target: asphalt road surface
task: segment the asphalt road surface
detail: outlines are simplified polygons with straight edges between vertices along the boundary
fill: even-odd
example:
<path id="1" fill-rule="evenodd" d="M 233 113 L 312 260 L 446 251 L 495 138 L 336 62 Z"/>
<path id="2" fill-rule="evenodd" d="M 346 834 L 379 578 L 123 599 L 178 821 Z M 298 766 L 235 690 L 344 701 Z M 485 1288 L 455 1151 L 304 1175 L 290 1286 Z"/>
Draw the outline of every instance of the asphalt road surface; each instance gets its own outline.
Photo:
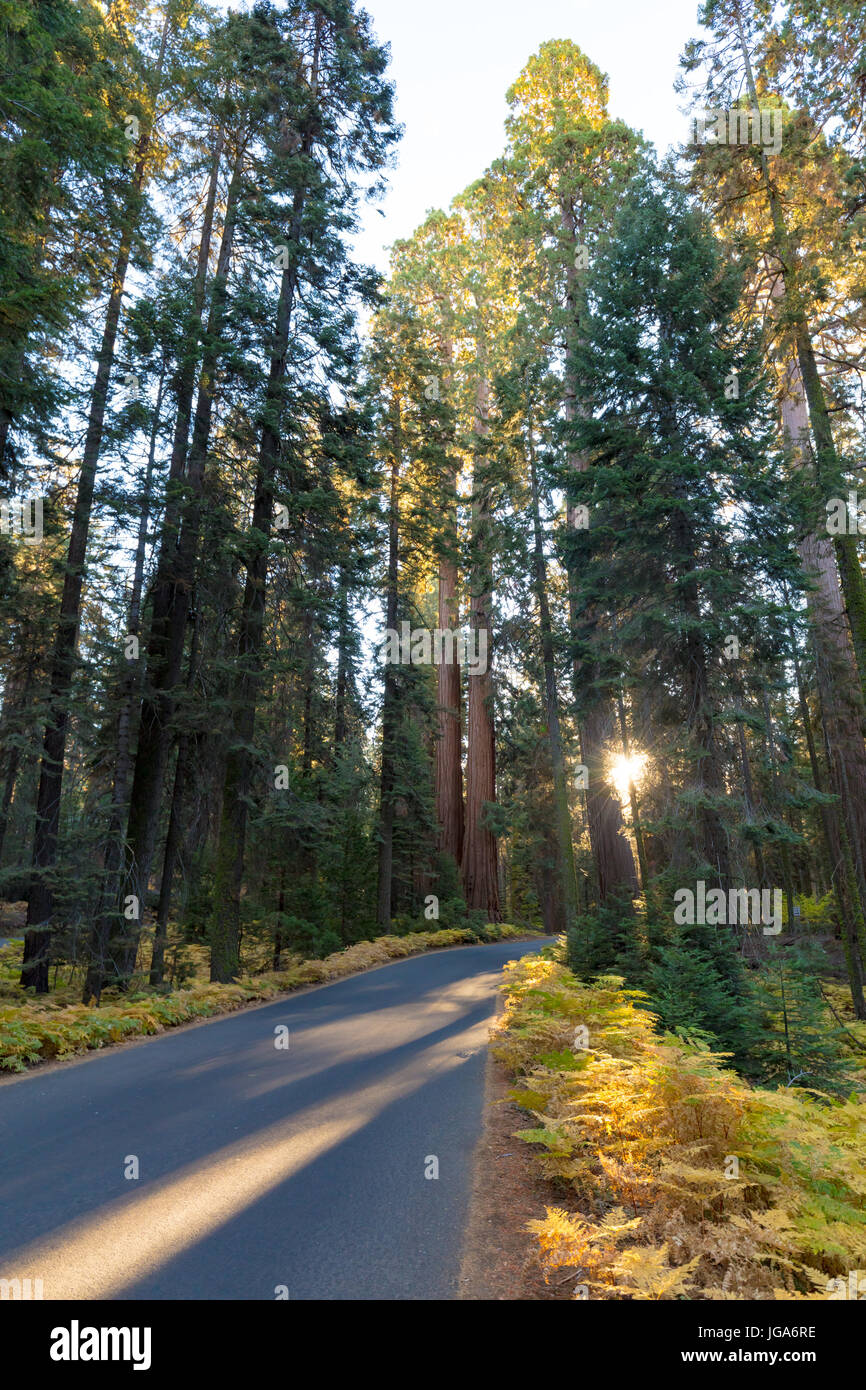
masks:
<path id="1" fill-rule="evenodd" d="M 542 941 L 467 947 L 419 956 L 257 1008 L 0 1084 L 0 1278 L 42 1279 L 44 1299 L 450 1299 L 456 1296 L 474 1150 L 482 1125 L 485 1049 L 502 964 L 546 943 Z"/>

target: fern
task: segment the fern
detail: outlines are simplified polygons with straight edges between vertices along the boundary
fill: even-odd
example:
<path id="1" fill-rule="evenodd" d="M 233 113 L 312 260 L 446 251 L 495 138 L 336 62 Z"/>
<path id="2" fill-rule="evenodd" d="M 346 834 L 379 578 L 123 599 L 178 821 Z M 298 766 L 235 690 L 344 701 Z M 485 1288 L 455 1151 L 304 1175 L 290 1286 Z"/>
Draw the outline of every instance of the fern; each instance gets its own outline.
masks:
<path id="1" fill-rule="evenodd" d="M 859 1093 L 837 1102 L 804 1089 L 765 1090 L 751 1087 L 727 1069 L 727 1055 L 710 1051 L 704 1038 L 693 1045 L 673 1035 L 659 1037 L 641 996 L 610 976 L 586 986 L 555 961 L 527 957 L 506 969 L 506 1009 L 494 1031 L 495 1051 L 521 1083 L 512 1098 L 524 1097 L 539 1124 L 518 1134 L 535 1149 L 533 1161 L 541 1175 L 566 1183 L 576 1199 L 602 1218 L 550 1207 L 544 1220 L 531 1222 L 545 1273 L 573 1266 L 594 1297 L 647 1299 L 692 1298 L 812 1299 L 834 1276 L 866 1263 L 866 1104 Z M 590 1045 L 577 1068 L 566 1065 L 577 1020 L 588 1028 Z"/>

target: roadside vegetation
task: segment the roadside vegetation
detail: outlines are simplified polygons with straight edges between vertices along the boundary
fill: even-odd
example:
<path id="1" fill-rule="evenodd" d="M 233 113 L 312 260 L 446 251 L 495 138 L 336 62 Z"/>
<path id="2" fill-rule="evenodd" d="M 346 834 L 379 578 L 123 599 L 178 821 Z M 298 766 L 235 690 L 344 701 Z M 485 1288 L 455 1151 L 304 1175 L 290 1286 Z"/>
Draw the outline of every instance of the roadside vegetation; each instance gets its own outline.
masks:
<path id="1" fill-rule="evenodd" d="M 190 948 L 186 963 L 191 973 L 190 983 L 179 989 L 155 989 L 145 985 L 126 994 L 116 991 L 104 993 L 101 1008 L 70 1002 L 69 991 L 38 997 L 26 995 L 14 981 L 20 971 L 22 942 L 11 942 L 0 950 L 0 1069 L 19 1072 L 36 1063 L 86 1052 L 199 1019 L 226 1013 L 306 987 L 328 982 L 425 951 L 523 937 L 526 933 L 508 924 L 490 924 L 484 927 L 418 931 L 402 936 L 391 935 L 358 943 L 319 960 L 288 958 L 284 969 L 245 974 L 234 984 L 215 984 L 207 981 L 205 951 Z"/>
<path id="2" fill-rule="evenodd" d="M 506 1008 L 495 1032 L 495 1052 L 516 1079 L 510 1098 L 532 1118 L 518 1134 L 531 1148 L 536 1173 L 551 1185 L 545 1217 L 530 1223 L 546 1278 L 561 1284 L 573 1272 L 576 1299 L 818 1299 L 859 1297 L 851 1289 L 866 1267 L 866 1028 L 845 1008 L 843 988 L 828 986 L 843 1026 L 836 1029 L 836 1066 L 824 1051 L 825 1084 L 754 1084 L 732 1069 L 730 1054 L 711 1049 L 707 1040 L 663 1031 L 646 991 L 626 988 L 621 975 L 598 976 L 587 983 L 547 952 L 509 964 L 505 980 Z M 781 1003 L 766 1019 L 768 1052 L 777 1033 L 797 1044 L 797 1024 Z"/>

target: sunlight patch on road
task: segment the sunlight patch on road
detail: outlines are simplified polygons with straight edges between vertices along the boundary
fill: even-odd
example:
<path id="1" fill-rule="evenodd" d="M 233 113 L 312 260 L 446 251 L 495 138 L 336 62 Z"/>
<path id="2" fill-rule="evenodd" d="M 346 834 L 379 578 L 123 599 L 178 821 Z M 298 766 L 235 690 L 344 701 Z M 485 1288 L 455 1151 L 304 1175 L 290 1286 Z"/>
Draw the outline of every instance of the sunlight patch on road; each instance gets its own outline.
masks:
<path id="1" fill-rule="evenodd" d="M 491 974 L 457 981 L 429 997 L 422 996 L 408 1004 L 404 1001 L 360 1014 L 292 1031 L 291 1051 L 294 1063 L 290 1073 L 281 1072 L 278 1076 L 266 1075 L 264 1063 L 258 1076 L 248 1079 L 247 1098 L 254 1099 L 290 1083 L 303 1081 L 331 1067 L 349 1062 L 372 1061 L 392 1051 L 418 1042 L 457 1021 L 490 996 L 495 988 L 498 971 Z"/>
<path id="2" fill-rule="evenodd" d="M 467 1057 L 487 1041 L 488 1021 L 484 1020 L 433 1045 L 404 1066 L 364 1088 L 298 1112 L 141 1191 L 110 1203 L 93 1216 L 85 1217 L 3 1257 L 0 1278 L 10 1278 L 23 1268 L 43 1279 L 45 1299 L 108 1299 L 143 1279 L 177 1255 L 205 1239 L 333 1147 L 360 1131 L 388 1106 L 409 1095 L 447 1069 L 464 1065 Z"/>

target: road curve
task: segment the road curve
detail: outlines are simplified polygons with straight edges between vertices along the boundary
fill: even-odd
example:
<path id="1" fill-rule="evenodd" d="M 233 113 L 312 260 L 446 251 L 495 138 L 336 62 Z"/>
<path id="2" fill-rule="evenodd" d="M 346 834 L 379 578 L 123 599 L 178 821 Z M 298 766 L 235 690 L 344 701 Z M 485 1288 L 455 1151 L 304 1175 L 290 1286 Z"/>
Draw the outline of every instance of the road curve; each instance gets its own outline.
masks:
<path id="1" fill-rule="evenodd" d="M 467 947 L 418 956 L 252 1010 L 0 1084 L 0 1278 L 42 1279 L 45 1299 L 454 1299 L 470 1188 L 471 1158 L 482 1124 L 485 1045 L 502 964 L 546 943 L 540 941 Z"/>

